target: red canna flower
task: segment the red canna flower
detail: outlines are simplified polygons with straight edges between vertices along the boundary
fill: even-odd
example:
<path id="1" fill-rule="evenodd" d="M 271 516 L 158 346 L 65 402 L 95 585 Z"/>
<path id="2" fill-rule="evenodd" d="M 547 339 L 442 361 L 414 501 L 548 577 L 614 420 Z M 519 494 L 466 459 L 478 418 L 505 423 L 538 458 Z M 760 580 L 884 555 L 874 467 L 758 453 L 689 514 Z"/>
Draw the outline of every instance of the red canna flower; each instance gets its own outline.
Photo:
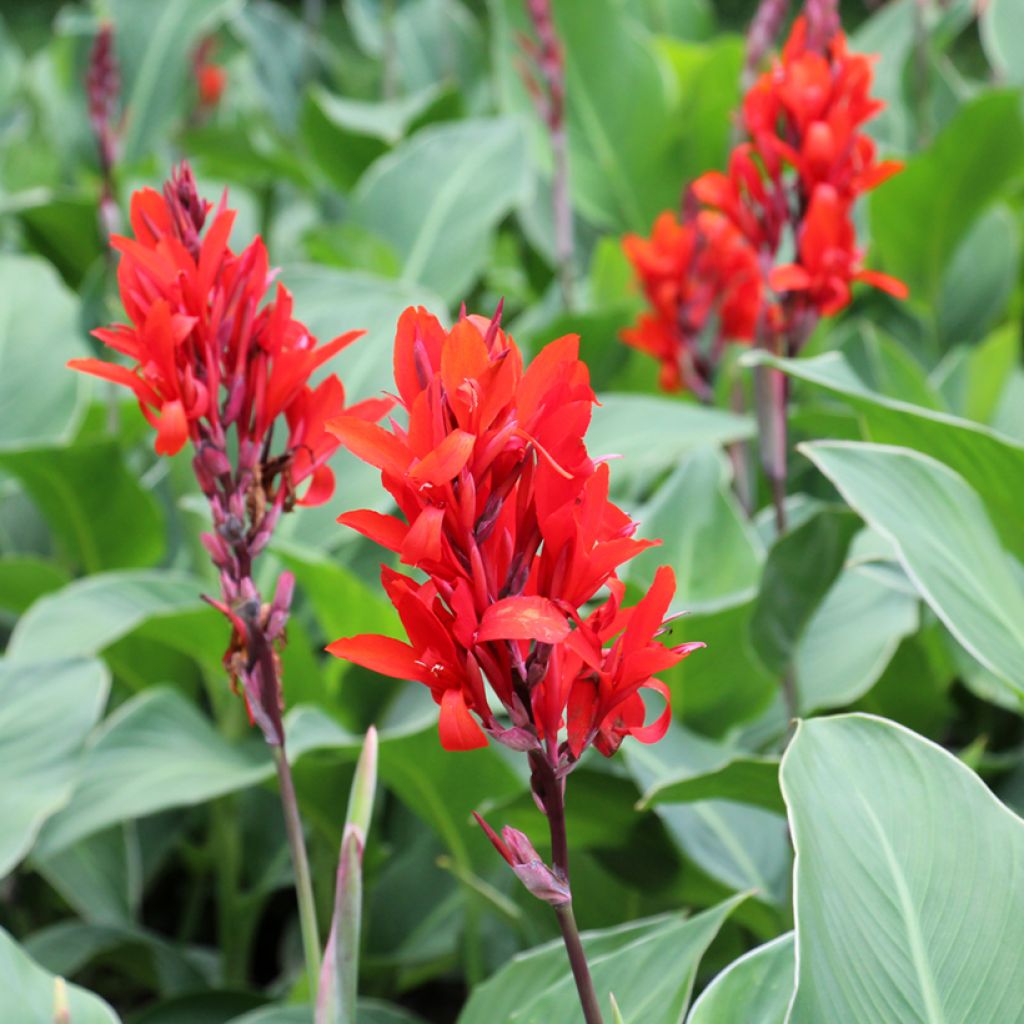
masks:
<path id="1" fill-rule="evenodd" d="M 207 36 L 198 44 L 193 59 L 193 71 L 201 110 L 210 110 L 218 105 L 220 101 L 227 84 L 227 74 L 223 67 L 213 61 L 213 56 L 217 43 L 216 36 Z"/>
<path id="2" fill-rule="evenodd" d="M 765 330 L 783 333 L 794 350 L 809 333 L 809 325 L 820 315 L 833 315 L 850 303 L 852 282 L 863 281 L 905 298 L 906 288 L 891 277 L 862 269 L 863 252 L 857 247 L 851 209 L 858 196 L 878 186 L 903 166 L 896 161 L 877 161 L 874 142 L 859 129 L 885 105 L 870 96 L 873 58 L 848 51 L 844 34 L 838 30 L 822 47 L 808 45 L 808 19 L 797 18 L 779 61 L 753 84 L 743 101 L 742 122 L 751 142 L 738 145 L 731 158 L 728 173 L 708 172 L 693 184 L 694 195 L 704 204 L 724 213 L 758 251 L 762 266 L 768 267 L 767 283 L 782 299 L 764 312 Z M 774 266 L 786 239 L 791 239 L 797 255 L 792 263 Z"/>
<path id="3" fill-rule="evenodd" d="M 305 326 L 292 317 L 292 298 L 283 285 L 265 302 L 273 278 L 263 240 L 257 238 L 239 255 L 227 245 L 236 214 L 222 202 L 217 209 L 198 197 L 190 169 L 185 164 L 160 193 L 148 188 L 137 191 L 130 202 L 134 238 L 115 236 L 111 245 L 123 255 L 117 272 L 122 300 L 130 322 L 95 331 L 97 338 L 132 361 L 130 366 L 97 359 L 74 359 L 69 366 L 131 388 L 144 415 L 156 429 L 156 453 L 174 455 L 189 441 L 200 451 L 224 450 L 227 430 L 234 428 L 243 462 L 260 467 L 261 485 L 270 503 L 283 505 L 306 478 L 314 483 L 300 503 L 313 504 L 329 498 L 331 474 L 325 463 L 338 444 L 322 427 L 329 407 L 333 415 L 345 402 L 342 384 L 332 376 L 313 392 L 308 379 L 327 360 L 363 333 L 349 332 L 320 347 Z M 283 415 L 288 433 L 280 455 L 272 456 L 269 447 L 273 426 Z M 381 416 L 385 410 L 377 399 L 349 409 L 350 416 Z"/>
<path id="4" fill-rule="evenodd" d="M 211 508 L 214 530 L 201 538 L 221 574 L 222 601 L 213 602 L 231 621 L 234 633 L 225 659 L 233 678 L 243 683 L 250 712 L 272 744 L 282 742 L 275 645 L 282 637 L 291 595 L 291 579 L 282 577 L 273 604 L 264 606 L 252 578 L 252 561 L 265 547 L 280 516 L 294 502 L 310 505 L 325 502 L 333 492 L 334 478 L 327 461 L 340 444 L 324 423 L 344 408 L 344 389 L 336 376 L 328 376 L 314 389 L 309 378 L 332 356 L 363 333 L 351 331 L 322 346 L 292 314 L 292 296 L 280 284 L 268 299 L 273 277 L 264 243 L 257 237 L 238 255 L 227 245 L 235 216 L 223 199 L 217 208 L 199 197 L 191 171 L 184 163 L 160 193 L 148 188 L 137 191 L 130 202 L 134 238 L 113 236 L 110 243 L 121 255 L 117 279 L 129 322 L 93 332 L 99 339 L 129 360 L 128 365 L 91 358 L 72 360 L 68 366 L 131 388 L 146 419 L 156 428 L 156 453 L 174 455 L 190 441 L 194 450 L 193 469 Z M 350 419 L 381 417 L 394 403 L 374 398 L 345 410 Z M 308 480 L 303 496 L 296 490 Z"/>
<path id="5" fill-rule="evenodd" d="M 751 84 L 743 103 L 741 122 L 748 138 L 733 149 L 726 172 L 709 171 L 693 182 L 687 197 L 705 207 L 701 214 L 690 213 L 681 226 L 670 212 L 660 216 L 649 241 L 628 235 L 623 243 L 651 309 L 622 334 L 624 341 L 657 357 L 662 363 L 661 384 L 669 390 L 684 385 L 705 399 L 725 341 L 757 342 L 795 354 L 820 316 L 837 314 L 850 302 L 853 281 L 868 283 L 902 298 L 908 293 L 900 281 L 863 267 L 864 252 L 858 247 L 851 213 L 856 199 L 901 169 L 897 161 L 877 161 L 875 144 L 860 128 L 884 106 L 870 95 L 873 58 L 849 52 L 832 2 L 820 0 L 805 6 L 814 19 L 797 18 L 779 60 Z M 785 7 L 765 1 L 750 40 L 748 72 L 753 70 Z M 793 260 L 779 266 L 780 252 L 794 251 Z"/>
<path id="6" fill-rule="evenodd" d="M 704 210 L 680 223 L 674 214 L 665 211 L 656 220 L 650 239 L 628 234 L 622 243 L 650 306 L 650 312 L 642 314 L 636 326 L 624 330 L 621 337 L 628 344 L 657 358 L 661 364 L 660 384 L 668 391 L 686 387 L 703 397 L 709 392 L 714 368 L 727 341 L 750 343 L 754 339 L 763 288 L 756 250 L 724 214 Z"/>
<path id="7" fill-rule="evenodd" d="M 904 283 L 888 275 L 862 268 L 863 252 L 856 247 L 852 221 L 843 201 L 831 185 L 821 184 L 816 187 L 800 230 L 798 242 L 798 261 L 773 268 L 768 282 L 775 291 L 803 294 L 809 304 L 827 316 L 841 311 L 850 301 L 850 282 L 861 281 L 870 284 L 899 298 L 906 298 L 908 291 Z"/>
<path id="8" fill-rule="evenodd" d="M 346 415 L 328 425 L 354 454 L 377 467 L 401 514 L 390 516 L 366 510 L 343 514 L 339 520 L 396 553 L 402 563 L 427 573 L 426 583 L 385 568 L 382 582 L 408 634 L 409 642 L 365 634 L 331 643 L 330 652 L 385 675 L 424 683 L 440 707 L 439 734 L 446 750 L 485 746 L 488 735 L 564 776 L 592 743 L 609 756 L 627 734 L 651 742 L 668 726 L 668 708 L 654 726 L 646 726 L 641 688 L 665 689 L 651 677 L 683 658 L 698 644 L 666 648 L 654 641 L 675 587 L 670 570 L 663 571 L 650 595 L 634 608 L 622 610 L 617 568 L 652 543 L 634 538 L 636 524 L 608 499 L 608 467 L 591 459 L 583 441 L 595 399 L 573 335 L 550 343 L 525 370 L 520 351 L 494 320 L 465 316 L 448 332 L 423 309 L 409 309 L 400 319 L 395 346 L 395 381 L 409 426 L 386 429 Z"/>
<path id="9" fill-rule="evenodd" d="M 903 166 L 897 161 L 877 162 L 874 142 L 858 129 L 883 109 L 885 104 L 870 96 L 873 57 L 849 52 L 844 34 L 839 30 L 820 52 L 807 46 L 807 19 L 798 17 L 778 63 L 758 79 L 743 100 L 742 121 L 770 177 L 776 178 L 785 164 L 797 169 L 804 194 L 811 195 L 818 184 L 830 184 L 847 200 L 879 185 Z"/>

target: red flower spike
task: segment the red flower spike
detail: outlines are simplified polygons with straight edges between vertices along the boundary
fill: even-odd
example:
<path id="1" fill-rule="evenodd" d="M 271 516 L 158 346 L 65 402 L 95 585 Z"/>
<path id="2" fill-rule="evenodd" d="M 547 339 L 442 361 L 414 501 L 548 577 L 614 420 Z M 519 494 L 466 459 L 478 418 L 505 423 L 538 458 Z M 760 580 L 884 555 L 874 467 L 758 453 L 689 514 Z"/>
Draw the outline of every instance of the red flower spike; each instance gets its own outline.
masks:
<path id="1" fill-rule="evenodd" d="M 216 49 L 217 41 L 215 36 L 207 36 L 197 46 L 193 59 L 193 70 L 199 102 L 199 111 L 207 111 L 217 106 L 221 100 L 227 84 L 227 74 L 223 67 L 213 62 L 213 55 Z"/>
<path id="2" fill-rule="evenodd" d="M 713 370 L 727 341 L 750 344 L 754 339 L 763 287 L 755 248 L 724 215 L 704 212 L 680 223 L 672 213 L 661 213 L 648 240 L 635 235 L 626 236 L 623 244 L 652 311 L 642 316 L 635 327 L 622 331 L 623 341 L 656 357 L 661 364 L 661 383 L 668 391 L 684 387 L 703 397 L 709 389 Z"/>
<path id="3" fill-rule="evenodd" d="M 253 560 L 267 544 L 280 515 L 295 503 L 320 504 L 332 495 L 335 481 L 327 462 L 340 444 L 326 424 L 343 413 L 352 422 L 382 415 L 394 404 L 377 398 L 346 409 L 344 389 L 336 376 L 327 376 L 314 388 L 309 378 L 327 359 L 361 335 L 352 331 L 321 347 L 303 324 L 293 317 L 291 295 L 280 285 L 268 295 L 273 278 L 263 242 L 257 237 L 239 254 L 228 245 L 235 215 L 223 199 L 217 208 L 199 196 L 189 165 L 183 163 L 160 192 L 143 188 L 132 196 L 130 220 L 134 238 L 114 236 L 110 244 L 119 252 L 118 283 L 129 322 L 94 332 L 101 342 L 128 359 L 127 365 L 92 359 L 72 360 L 68 366 L 130 388 L 155 432 L 156 454 L 175 455 L 191 442 L 195 476 L 210 505 L 214 528 L 202 541 L 220 572 L 222 600 L 214 603 L 229 619 L 234 633 L 224 660 L 234 682 L 241 682 L 252 717 L 272 745 L 282 743 L 278 647 L 283 640 L 291 584 L 283 576 L 276 600 L 265 605 L 252 579 Z"/>
<path id="4" fill-rule="evenodd" d="M 383 483 L 398 505 L 398 517 L 366 510 L 344 513 L 338 520 L 371 538 L 428 574 L 425 584 L 385 568 L 381 579 L 409 637 L 409 645 L 387 637 L 358 636 L 331 643 L 330 652 L 388 676 L 414 679 L 429 687 L 440 708 L 439 734 L 446 750 L 474 749 L 492 739 L 545 760 L 558 775 L 569 772 L 590 743 L 610 754 L 627 734 L 648 742 L 668 724 L 665 713 L 649 726 L 639 689 L 661 687 L 651 676 L 683 658 L 693 646 L 668 649 L 655 641 L 675 583 L 670 572 L 659 573 L 651 594 L 634 609 L 622 609 L 618 567 L 653 543 L 632 538 L 636 525 L 608 499 L 608 465 L 593 462 L 583 441 L 595 399 L 574 335 L 546 345 L 525 371 L 519 350 L 494 319 L 463 316 L 449 332 L 421 308 L 402 315 L 396 336 L 395 383 L 408 417 L 408 428 L 384 428 L 342 416 L 328 425 L 350 451 L 381 470 Z M 598 607 L 585 616 L 582 609 L 596 599 Z"/>
<path id="5" fill-rule="evenodd" d="M 237 256 L 227 243 L 235 211 L 214 208 L 199 197 L 189 167 L 183 164 L 161 194 L 147 188 L 136 192 L 131 200 L 131 222 L 136 239 L 115 236 L 111 244 L 123 254 L 117 273 L 123 302 L 132 322 L 96 332 L 96 337 L 132 360 L 131 368 L 92 359 L 72 360 L 69 366 L 131 387 L 157 433 L 156 449 L 159 454 L 176 454 L 186 444 L 224 446 L 225 430 L 234 425 L 240 443 L 262 450 L 275 422 L 283 415 L 287 440 L 281 455 L 264 457 L 260 477 L 268 503 L 282 505 L 302 481 L 312 477 L 316 485 L 303 500 L 313 504 L 327 500 L 333 487 L 322 466 L 339 444 L 325 425 L 344 405 L 344 390 L 333 375 L 312 389 L 308 378 L 325 359 L 360 336 L 357 331 L 319 347 L 306 327 L 291 317 L 291 296 L 282 286 L 266 301 L 271 276 L 264 246 L 258 237 Z M 387 410 L 375 399 L 364 414 L 376 416 Z M 350 418 L 365 412 L 358 405 L 346 411 Z M 213 219 L 202 240 L 199 235 L 212 214 Z"/>
<path id="6" fill-rule="evenodd" d="M 854 201 L 901 170 L 898 161 L 877 161 L 874 144 L 861 127 L 884 107 L 870 96 L 873 58 L 849 52 L 833 0 L 807 3 L 808 18 L 797 18 L 779 59 L 752 83 L 743 101 L 741 123 L 748 137 L 733 150 L 727 172 L 709 171 L 691 184 L 681 224 L 671 212 L 660 215 L 649 239 L 627 236 L 622 243 L 650 307 L 635 325 L 622 332 L 623 341 L 659 359 L 663 388 L 687 388 L 706 401 L 725 341 L 769 343 L 773 335 L 781 336 L 789 353 L 795 355 L 819 317 L 838 314 L 850 301 L 852 282 L 861 281 L 903 298 L 906 288 L 893 278 L 864 269 L 852 219 Z M 751 34 L 748 73 L 753 70 L 778 19 L 779 6 L 765 0 Z M 797 253 L 792 263 L 777 264 L 784 244 Z"/>

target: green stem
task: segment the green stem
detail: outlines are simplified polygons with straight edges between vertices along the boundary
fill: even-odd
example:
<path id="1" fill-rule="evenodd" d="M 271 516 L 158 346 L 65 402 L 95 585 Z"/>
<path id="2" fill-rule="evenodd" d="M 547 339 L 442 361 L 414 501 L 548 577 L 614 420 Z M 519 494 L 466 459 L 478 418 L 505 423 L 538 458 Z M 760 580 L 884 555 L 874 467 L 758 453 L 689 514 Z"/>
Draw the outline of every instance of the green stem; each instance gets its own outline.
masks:
<path id="1" fill-rule="evenodd" d="M 297 800 L 290 767 L 282 744 L 272 748 L 279 781 L 282 805 L 293 866 L 303 948 L 311 1000 L 316 997 L 320 972 L 320 941 L 311 876 Z"/>
<path id="2" fill-rule="evenodd" d="M 228 985 L 245 985 L 247 972 L 246 952 L 247 942 L 238 926 L 239 886 L 241 861 L 239 837 L 232 797 L 225 797 L 211 805 L 212 829 L 211 844 L 215 852 L 217 903 L 218 937 L 222 953 L 224 982 Z"/>

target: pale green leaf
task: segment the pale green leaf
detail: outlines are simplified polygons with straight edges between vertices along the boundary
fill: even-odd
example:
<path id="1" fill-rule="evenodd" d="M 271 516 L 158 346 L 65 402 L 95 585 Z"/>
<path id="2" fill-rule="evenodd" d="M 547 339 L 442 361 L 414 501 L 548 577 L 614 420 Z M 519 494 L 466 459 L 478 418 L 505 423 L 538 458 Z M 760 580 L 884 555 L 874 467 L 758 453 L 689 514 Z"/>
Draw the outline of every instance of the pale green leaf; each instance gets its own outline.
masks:
<path id="1" fill-rule="evenodd" d="M 963 479 L 945 465 L 910 449 L 849 442 L 816 442 L 801 446 L 804 452 L 835 485 L 853 508 L 876 530 L 896 545 L 901 563 L 923 597 L 965 648 L 979 661 L 1003 679 L 1018 696 L 1024 696 L 1024 593 L 978 496 Z"/>
<path id="2" fill-rule="evenodd" d="M 784 1024 L 794 985 L 794 935 L 790 932 L 752 950 L 733 962 L 713 980 L 694 1003 L 686 1024 Z"/>
<path id="3" fill-rule="evenodd" d="M 3 1014 L 14 1024 L 50 1024 L 54 1021 L 55 991 L 58 979 L 38 965 L 24 952 L 4 930 L 0 929 L 0 990 L 3 994 Z M 120 1024 L 119 1019 L 112 1009 L 100 998 L 75 985 L 67 985 L 67 1003 L 71 1024 Z"/>
<path id="4" fill-rule="evenodd" d="M 84 740 L 103 712 L 110 684 L 109 673 L 101 662 L 90 660 L 44 661 L 29 665 L 19 664 L 7 658 L 0 660 L 0 878 L 6 875 L 25 855 L 45 821 L 69 801 L 79 771 Z"/>
<path id="5" fill-rule="evenodd" d="M 862 714 L 801 722 L 783 760 L 782 777 L 796 852 L 795 887 L 797 986 L 788 1024 L 820 1024 L 824 1021 L 890 1021 L 911 1024 L 1020 1024 L 1024 1019 L 1024 976 L 1019 969 L 1019 951 L 1024 941 L 1024 889 L 1019 881 L 1024 859 L 1024 823 L 998 801 L 975 774 L 951 754 L 894 723 Z"/>

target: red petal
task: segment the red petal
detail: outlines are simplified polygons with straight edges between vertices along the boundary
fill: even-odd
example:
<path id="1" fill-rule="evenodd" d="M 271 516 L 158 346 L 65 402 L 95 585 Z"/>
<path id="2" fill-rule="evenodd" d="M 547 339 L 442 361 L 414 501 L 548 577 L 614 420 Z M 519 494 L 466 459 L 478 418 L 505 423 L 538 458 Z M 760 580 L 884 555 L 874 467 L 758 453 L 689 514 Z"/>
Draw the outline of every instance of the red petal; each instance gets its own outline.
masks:
<path id="1" fill-rule="evenodd" d="M 461 689 L 446 689 L 443 694 L 440 706 L 439 733 L 442 747 L 449 751 L 471 750 L 487 746 L 488 742 L 487 737 L 467 707 Z"/>
<path id="2" fill-rule="evenodd" d="M 164 404 L 158 418 L 155 448 L 157 454 L 168 455 L 173 455 L 180 451 L 188 439 L 188 422 L 181 402 L 176 400 Z"/>
<path id="3" fill-rule="evenodd" d="M 573 684 L 569 697 L 567 708 L 567 726 L 569 747 L 574 757 L 579 757 L 595 724 L 594 719 L 597 700 L 597 688 L 593 681 L 586 679 L 577 679 Z"/>
<path id="4" fill-rule="evenodd" d="M 806 290 L 810 286 L 811 278 L 807 271 L 802 267 L 796 264 L 787 264 L 773 268 L 769 275 L 769 284 L 772 289 L 778 292 Z"/>
<path id="5" fill-rule="evenodd" d="M 448 483 L 458 475 L 465 466 L 472 454 L 476 438 L 473 434 L 457 429 L 447 436 L 437 447 L 418 462 L 409 472 L 409 478 L 420 482 L 440 486 Z"/>
<path id="6" fill-rule="evenodd" d="M 338 523 L 353 529 L 384 547 L 396 552 L 400 550 L 409 532 L 409 527 L 394 516 L 386 515 L 369 510 L 356 510 L 344 513 L 337 518 Z"/>
<path id="7" fill-rule="evenodd" d="M 867 270 L 862 270 L 855 275 L 855 279 L 875 287 L 890 294 L 899 299 L 906 299 L 909 294 L 909 288 L 905 283 L 891 276 L 877 271 Z"/>
<path id="8" fill-rule="evenodd" d="M 325 647 L 328 653 L 388 677 L 406 680 L 418 680 L 422 671 L 413 648 L 408 644 L 392 638 L 378 635 L 363 634 L 337 640 Z"/>
<path id="9" fill-rule="evenodd" d="M 310 372 L 320 366 L 330 358 L 366 334 L 366 330 L 353 330 L 337 337 L 316 349 L 311 362 Z"/>
<path id="10" fill-rule="evenodd" d="M 111 363 L 95 358 L 71 359 L 67 364 L 68 368 L 76 370 L 129 387 L 141 401 L 146 401 L 152 404 L 157 404 L 159 400 L 154 391 L 140 378 L 129 369 L 119 364 Z"/>
<path id="11" fill-rule="evenodd" d="M 410 455 L 405 445 L 391 433 L 376 425 L 351 416 L 345 415 L 328 421 L 324 426 L 328 431 L 338 437 L 344 446 L 360 459 L 378 468 L 396 475 L 403 474 L 410 461 Z"/>
<path id="12" fill-rule="evenodd" d="M 421 307 L 410 307 L 403 312 L 398 322 L 394 348 L 394 378 L 403 402 L 408 408 L 427 384 L 427 380 L 423 379 L 423 373 L 433 374 L 439 369 L 443 342 L 445 333 L 438 320 Z"/>
<path id="13" fill-rule="evenodd" d="M 436 506 L 428 506 L 420 514 L 409 530 L 401 549 L 401 559 L 403 563 L 415 566 L 424 561 L 440 561 L 442 550 L 442 526 L 444 518 L 444 509 Z"/>
<path id="14" fill-rule="evenodd" d="M 395 398 L 370 398 L 357 403 L 345 409 L 345 415 L 370 422 L 377 422 L 395 406 Z"/>
<path id="15" fill-rule="evenodd" d="M 501 599 L 488 607 L 482 617 L 476 640 L 480 643 L 498 639 L 536 640 L 545 643 L 559 643 L 569 635 L 569 624 L 565 616 L 549 599 L 538 596 L 518 596 Z"/>
<path id="16" fill-rule="evenodd" d="M 297 504 L 306 507 L 313 507 L 321 505 L 330 499 L 334 493 L 335 479 L 332 469 L 326 465 L 320 465 L 313 473 L 310 484 L 302 498 L 298 499 Z"/>
<path id="17" fill-rule="evenodd" d="M 669 566 L 662 566 L 657 571 L 651 587 L 647 593 L 633 609 L 622 642 L 623 652 L 640 649 L 647 645 L 661 626 L 675 590 L 675 574 Z"/>
<path id="18" fill-rule="evenodd" d="M 632 736 L 642 743 L 647 744 L 652 744 L 663 738 L 671 723 L 672 713 L 670 693 L 667 686 L 659 680 L 653 679 L 646 684 L 646 688 L 653 689 L 664 697 L 666 704 L 665 708 L 655 721 L 648 725 L 640 727 L 635 727 L 629 730 Z"/>

